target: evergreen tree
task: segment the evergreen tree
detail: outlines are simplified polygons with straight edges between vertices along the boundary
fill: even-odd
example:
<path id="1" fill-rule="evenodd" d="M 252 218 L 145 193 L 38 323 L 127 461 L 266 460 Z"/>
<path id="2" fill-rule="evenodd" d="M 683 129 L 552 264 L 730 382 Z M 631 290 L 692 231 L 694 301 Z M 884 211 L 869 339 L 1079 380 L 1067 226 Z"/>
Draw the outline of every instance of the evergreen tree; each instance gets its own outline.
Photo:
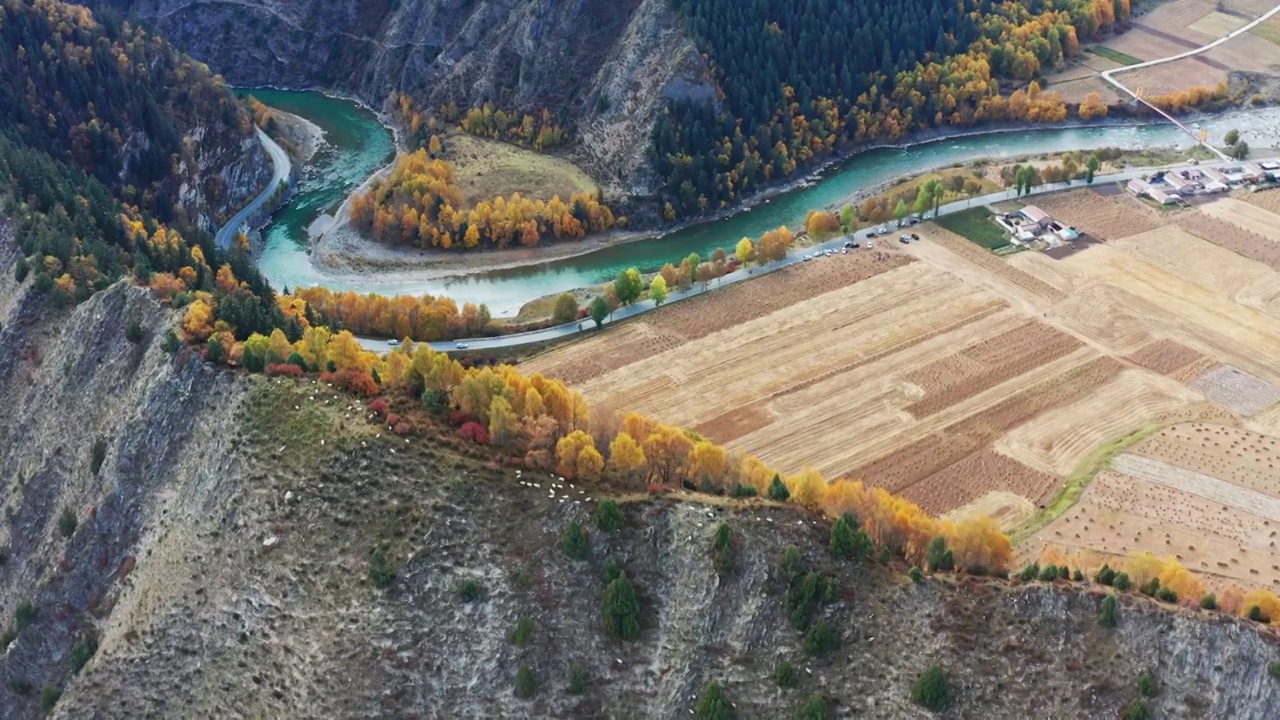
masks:
<path id="1" fill-rule="evenodd" d="M 628 641 L 633 641 L 639 638 L 641 631 L 639 619 L 640 609 L 640 602 L 631 583 L 624 572 L 606 586 L 602 606 L 603 617 L 607 633 L 613 638 Z"/>
<path id="2" fill-rule="evenodd" d="M 778 474 L 775 475 L 768 489 L 768 497 L 772 500 L 781 502 L 785 502 L 790 497 L 790 493 Z"/>

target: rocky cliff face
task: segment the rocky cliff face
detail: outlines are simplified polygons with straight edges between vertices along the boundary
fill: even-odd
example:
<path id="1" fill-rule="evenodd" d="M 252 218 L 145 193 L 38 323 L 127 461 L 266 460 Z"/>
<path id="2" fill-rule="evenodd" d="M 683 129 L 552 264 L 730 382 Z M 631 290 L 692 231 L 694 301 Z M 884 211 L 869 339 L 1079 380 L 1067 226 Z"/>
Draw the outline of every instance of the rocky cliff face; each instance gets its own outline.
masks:
<path id="1" fill-rule="evenodd" d="M 648 195 L 656 186 L 644 154 L 654 121 L 666 97 L 715 97 L 706 65 L 665 0 L 417 0 L 358 2 L 351 0 L 246 3 L 220 0 L 192 3 L 185 0 L 97 0 L 89 6 L 125 6 L 130 13 L 154 24 L 165 37 L 224 75 L 233 84 L 332 89 L 354 94 L 377 108 L 394 91 L 413 95 L 419 107 L 437 108 L 451 101 L 464 108 L 492 101 L 502 107 L 524 109 L 547 107 L 577 132 L 571 154 L 594 175 L 611 198 Z"/>
<path id="2" fill-rule="evenodd" d="M 910 684 L 928 664 L 941 663 L 951 675 L 955 718 L 1112 718 L 1134 695 L 1137 676 L 1149 671 L 1160 685 L 1152 716 L 1245 720 L 1280 717 L 1280 683 L 1268 678 L 1267 663 L 1280 656 L 1273 637 L 1243 622 L 1125 598 L 1114 630 L 1098 627 L 1099 594 L 1082 585 L 1020 585 L 945 577 L 912 585 L 901 568 L 835 562 L 826 555 L 827 524 L 794 509 L 711 498 L 625 502 L 626 525 L 617 535 L 596 531 L 591 517 L 598 491 L 491 465 L 485 456 L 438 441 L 395 437 L 368 423 L 363 406 L 321 384 L 238 377 L 161 347 L 174 318 L 143 290 L 120 283 L 70 311 L 56 312 L 12 281 L 12 267 L 0 267 L 0 497 L 6 509 L 0 524 L 0 616 L 9 628 L 22 602 L 35 612 L 0 659 L 0 720 L 38 718 L 41 688 L 62 688 L 54 718 L 211 717 L 513 717 L 686 718 L 707 682 L 720 682 L 741 718 L 788 718 L 814 692 L 827 696 L 842 717 L 924 717 L 908 700 Z M 802 634 L 788 623 L 779 557 L 785 545 L 797 545 L 809 565 L 839 577 L 840 596 L 816 611 L 841 635 L 840 649 L 824 660 L 806 655 Z M 623 567 L 641 595 L 643 635 L 634 644 L 609 640 L 601 630 L 601 600 L 610 559 Z M 726 520 L 738 538 L 734 571 L 718 574 L 710 550 L 712 532 Z M 559 546 L 568 519 L 591 529 L 589 559 L 569 561 Z M 398 575 L 388 590 L 372 588 L 367 572 L 373 547 L 385 547 Z M 512 692 L 518 666 L 533 670 L 538 694 L 523 701 Z M 779 690 L 772 676 L 780 658 L 795 663 L 799 687 Z M 527 647 L 511 642 L 519 618 L 534 622 Z M 584 694 L 567 692 L 571 665 L 586 671 Z M 130 320 L 145 330 L 136 345 L 124 337 Z M 73 668 L 93 639 L 97 650 L 77 674 Z M 481 590 L 473 602 L 459 596 L 468 580 Z M 64 508 L 78 519 L 65 537 Z"/>

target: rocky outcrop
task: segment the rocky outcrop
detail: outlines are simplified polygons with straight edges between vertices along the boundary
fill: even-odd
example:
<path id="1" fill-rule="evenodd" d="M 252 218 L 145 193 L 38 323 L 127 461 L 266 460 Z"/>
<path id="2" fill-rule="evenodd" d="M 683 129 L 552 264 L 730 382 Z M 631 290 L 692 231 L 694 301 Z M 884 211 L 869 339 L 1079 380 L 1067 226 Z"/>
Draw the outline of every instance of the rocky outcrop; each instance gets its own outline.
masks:
<path id="1" fill-rule="evenodd" d="M 233 84 L 331 89 L 355 95 L 378 108 L 393 91 L 412 95 L 420 108 L 437 108 L 451 101 L 464 109 L 490 100 L 502 107 L 524 110 L 545 107 L 561 115 L 563 123 L 575 130 L 575 142 L 568 152 L 596 178 L 612 201 L 651 194 L 656 183 L 645 154 L 653 124 L 666 96 L 714 97 L 714 87 L 703 59 L 681 29 L 676 14 L 664 0 L 412 0 L 360 2 L 345 0 L 243 3 L 232 0 L 94 0 L 89 7 L 126 6 L 129 12 L 156 26 L 167 39 L 208 64 Z"/>

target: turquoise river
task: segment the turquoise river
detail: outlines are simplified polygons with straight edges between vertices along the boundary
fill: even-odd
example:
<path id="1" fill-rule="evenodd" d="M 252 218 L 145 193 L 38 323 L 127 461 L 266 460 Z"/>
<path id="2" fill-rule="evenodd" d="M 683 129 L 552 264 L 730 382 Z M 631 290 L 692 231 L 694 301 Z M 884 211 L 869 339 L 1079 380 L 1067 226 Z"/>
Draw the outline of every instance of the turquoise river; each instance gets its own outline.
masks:
<path id="1" fill-rule="evenodd" d="M 782 224 L 799 227 L 808 210 L 840 203 L 863 190 L 904 175 L 978 158 L 1005 158 L 1036 153 L 1115 146 L 1124 148 L 1186 146 L 1192 141 L 1170 125 L 1112 125 L 1101 127 L 988 132 L 931 141 L 902 148 L 881 148 L 859 153 L 823 173 L 813 181 L 725 219 L 696 225 L 662 236 L 606 247 L 571 258 L 463 276 L 427 279 L 410 271 L 371 273 L 331 271 L 313 266 L 306 252 L 307 228 L 321 212 L 335 208 L 358 184 L 393 158 L 394 144 L 391 134 L 372 113 L 350 102 L 313 92 L 254 90 L 253 94 L 267 104 L 309 119 L 324 130 L 326 143 L 304 171 L 298 192 L 263 231 L 264 245 L 259 264 L 275 288 L 323 285 L 335 290 L 385 294 L 446 295 L 462 302 L 487 303 L 495 316 L 514 314 L 522 304 L 536 297 L 606 281 L 626 266 L 652 270 L 695 251 L 706 256 L 716 247 L 731 247 L 741 236 L 754 237 Z M 1230 128 L 1237 128 L 1257 150 L 1275 145 L 1280 112 L 1273 109 L 1218 116 L 1201 121 L 1212 137 L 1220 137 Z"/>

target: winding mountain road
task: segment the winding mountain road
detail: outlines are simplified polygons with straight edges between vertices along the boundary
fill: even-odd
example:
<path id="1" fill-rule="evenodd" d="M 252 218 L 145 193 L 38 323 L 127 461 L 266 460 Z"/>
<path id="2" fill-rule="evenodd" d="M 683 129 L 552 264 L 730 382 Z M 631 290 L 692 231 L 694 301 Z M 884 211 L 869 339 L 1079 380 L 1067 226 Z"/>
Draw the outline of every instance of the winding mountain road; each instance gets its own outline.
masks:
<path id="1" fill-rule="evenodd" d="M 218 248 L 226 251 L 238 231 L 246 225 L 251 217 L 273 198 L 282 182 L 287 182 L 292 170 L 290 160 L 284 150 L 259 128 L 255 128 L 259 141 L 269 156 L 273 166 L 273 177 L 261 193 L 235 215 L 216 233 L 215 240 Z"/>

